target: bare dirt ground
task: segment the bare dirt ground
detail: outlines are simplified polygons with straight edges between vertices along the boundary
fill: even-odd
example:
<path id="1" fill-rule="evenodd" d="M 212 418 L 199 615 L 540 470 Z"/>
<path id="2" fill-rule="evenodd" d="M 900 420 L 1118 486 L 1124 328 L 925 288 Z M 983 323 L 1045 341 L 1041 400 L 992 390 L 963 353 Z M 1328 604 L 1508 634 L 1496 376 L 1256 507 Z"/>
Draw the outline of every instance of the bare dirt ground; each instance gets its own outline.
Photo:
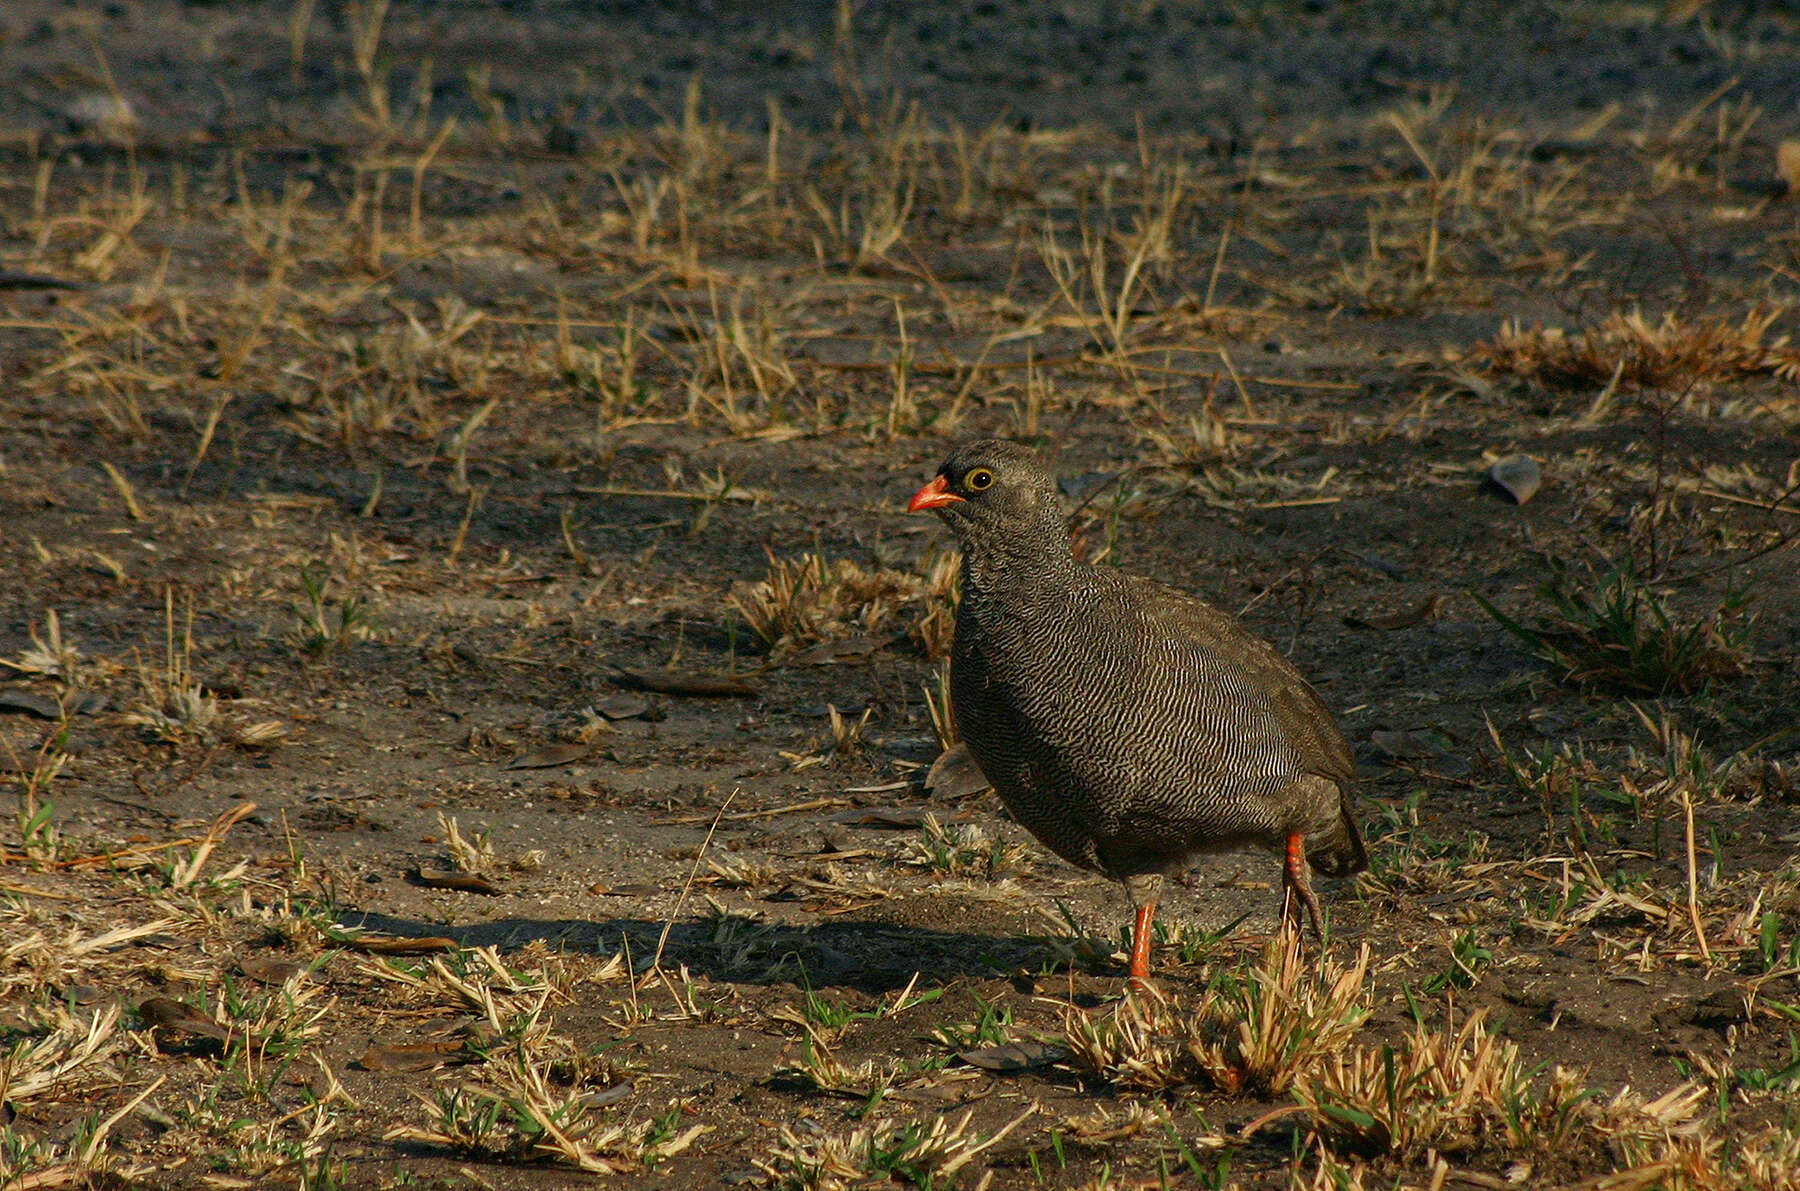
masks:
<path id="1" fill-rule="evenodd" d="M 1775 165 L 1800 116 L 1800 22 L 1774 5 L 1305 5 L 873 4 L 794 17 L 771 5 L 64 3 L 12 0 L 0 12 L 0 1057 L 0 1187 L 567 1187 L 604 1177 L 659 1187 L 1800 1187 L 1800 735 L 1796 735 L 1800 229 Z M 1167 900 L 1156 993 L 1124 997 L 1119 890 L 1046 856 L 969 781 L 926 787 L 955 564 L 940 526 L 900 510 L 955 441 L 982 433 L 1027 439 L 1055 458 L 1084 555 L 1175 581 L 1241 614 L 1313 676 L 1357 748 L 1372 870 L 1324 891 L 1332 937 L 1295 958 L 1275 939 L 1272 857 L 1219 856 Z"/>

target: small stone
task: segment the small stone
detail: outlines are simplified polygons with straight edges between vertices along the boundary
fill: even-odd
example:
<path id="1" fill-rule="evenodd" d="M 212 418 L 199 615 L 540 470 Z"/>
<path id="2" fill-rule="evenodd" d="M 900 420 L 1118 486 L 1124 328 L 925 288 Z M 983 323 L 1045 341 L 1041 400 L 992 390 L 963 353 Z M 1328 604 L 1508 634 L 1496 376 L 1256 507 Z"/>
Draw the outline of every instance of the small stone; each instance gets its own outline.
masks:
<path id="1" fill-rule="evenodd" d="M 108 142 L 123 143 L 133 139 L 140 127 L 140 121 L 130 103 L 122 96 L 113 93 L 95 91 L 76 96 L 64 108 L 64 115 L 72 131 L 94 133 Z"/>
<path id="2" fill-rule="evenodd" d="M 1518 506 L 1527 503 L 1539 491 L 1542 475 L 1540 465 L 1528 455 L 1513 455 L 1500 460 L 1493 464 L 1488 474 L 1489 481 L 1509 495 Z"/>
<path id="3" fill-rule="evenodd" d="M 0 690 L 0 713 L 24 714 L 47 720 L 59 720 L 62 716 L 62 705 L 55 699 L 25 691 L 14 689 Z"/>

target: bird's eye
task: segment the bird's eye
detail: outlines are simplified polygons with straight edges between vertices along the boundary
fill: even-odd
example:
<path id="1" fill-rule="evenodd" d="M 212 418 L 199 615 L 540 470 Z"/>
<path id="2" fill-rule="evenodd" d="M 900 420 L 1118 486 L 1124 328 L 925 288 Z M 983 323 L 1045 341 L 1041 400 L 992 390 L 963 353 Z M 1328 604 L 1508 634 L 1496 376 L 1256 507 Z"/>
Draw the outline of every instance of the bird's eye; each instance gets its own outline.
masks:
<path id="1" fill-rule="evenodd" d="M 969 490 L 979 492 L 991 487 L 995 479 L 994 472 L 985 468 L 977 468 L 968 473 L 963 482 Z"/>

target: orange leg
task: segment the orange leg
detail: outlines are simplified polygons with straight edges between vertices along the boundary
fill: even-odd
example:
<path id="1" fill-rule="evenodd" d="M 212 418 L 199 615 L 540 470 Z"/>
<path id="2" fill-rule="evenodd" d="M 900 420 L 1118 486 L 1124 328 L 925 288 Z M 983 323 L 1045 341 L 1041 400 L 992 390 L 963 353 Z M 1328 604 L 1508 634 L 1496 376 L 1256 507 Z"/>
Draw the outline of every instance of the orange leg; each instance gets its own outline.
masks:
<path id="1" fill-rule="evenodd" d="M 1298 930 L 1301 926 L 1300 920 L 1302 911 L 1310 921 L 1315 933 L 1322 938 L 1323 932 L 1320 907 L 1311 887 L 1304 851 L 1304 837 L 1297 832 L 1287 836 L 1283 875 L 1284 897 L 1283 917 Z"/>
<path id="2" fill-rule="evenodd" d="M 1150 973 L 1150 959 L 1152 947 L 1152 924 L 1156 907 L 1156 902 L 1147 902 L 1136 907 L 1132 946 L 1129 964 L 1129 976 L 1132 983 L 1142 984 L 1148 981 Z"/>

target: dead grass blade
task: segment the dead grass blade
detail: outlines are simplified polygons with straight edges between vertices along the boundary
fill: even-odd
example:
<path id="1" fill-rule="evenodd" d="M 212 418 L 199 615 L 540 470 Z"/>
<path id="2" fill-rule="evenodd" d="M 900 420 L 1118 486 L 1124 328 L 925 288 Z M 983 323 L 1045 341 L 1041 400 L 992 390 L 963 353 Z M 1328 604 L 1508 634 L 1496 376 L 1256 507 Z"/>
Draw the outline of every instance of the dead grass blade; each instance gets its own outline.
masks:
<path id="1" fill-rule="evenodd" d="M 118 1051 L 123 1042 L 117 1035 L 121 1007 L 115 1003 L 104 1008 L 83 1025 L 72 1023 L 45 1036 L 16 1043 L 0 1059 L 0 1103 L 20 1105 L 55 1089 L 65 1088 L 86 1072 Z"/>

